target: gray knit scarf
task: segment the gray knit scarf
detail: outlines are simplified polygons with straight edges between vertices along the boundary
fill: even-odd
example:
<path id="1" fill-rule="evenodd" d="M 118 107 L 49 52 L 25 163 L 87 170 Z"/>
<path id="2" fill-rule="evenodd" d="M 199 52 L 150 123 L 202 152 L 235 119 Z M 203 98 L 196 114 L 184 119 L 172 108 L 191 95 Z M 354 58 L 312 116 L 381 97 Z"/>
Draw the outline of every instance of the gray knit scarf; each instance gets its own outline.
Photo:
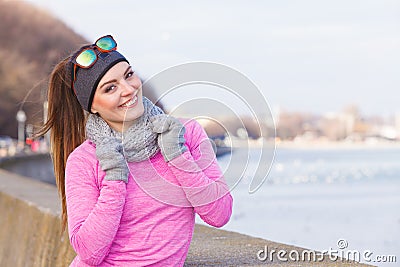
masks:
<path id="1" fill-rule="evenodd" d="M 158 134 L 153 132 L 150 126 L 150 117 L 164 113 L 160 108 L 155 105 L 147 98 L 143 96 L 144 114 L 136 119 L 134 124 L 129 129 L 123 133 L 114 130 L 99 116 L 95 114 L 90 114 L 86 124 L 86 137 L 96 144 L 100 143 L 101 139 L 111 136 L 120 139 L 123 143 L 124 155 L 128 162 L 137 162 L 145 160 L 155 155 L 159 150 L 157 142 Z"/>

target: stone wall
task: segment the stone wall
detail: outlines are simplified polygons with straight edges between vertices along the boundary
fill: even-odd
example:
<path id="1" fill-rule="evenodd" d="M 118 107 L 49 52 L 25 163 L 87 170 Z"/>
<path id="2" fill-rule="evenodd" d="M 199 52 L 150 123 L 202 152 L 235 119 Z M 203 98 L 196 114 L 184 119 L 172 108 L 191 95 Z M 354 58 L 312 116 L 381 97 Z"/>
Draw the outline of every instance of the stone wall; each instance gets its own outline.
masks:
<path id="1" fill-rule="evenodd" d="M 1 170 L 0 171 L 0 266 L 4 267 L 35 266 L 67 266 L 72 260 L 75 254 L 69 244 L 69 240 L 65 233 L 61 236 L 60 218 L 59 220 L 60 208 L 56 188 L 53 186 Z"/>

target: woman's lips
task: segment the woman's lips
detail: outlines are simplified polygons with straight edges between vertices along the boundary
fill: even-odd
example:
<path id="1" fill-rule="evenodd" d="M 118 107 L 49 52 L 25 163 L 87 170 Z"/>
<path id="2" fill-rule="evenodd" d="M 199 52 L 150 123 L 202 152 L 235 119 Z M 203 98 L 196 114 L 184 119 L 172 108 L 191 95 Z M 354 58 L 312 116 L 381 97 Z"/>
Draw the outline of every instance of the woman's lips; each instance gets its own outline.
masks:
<path id="1" fill-rule="evenodd" d="M 121 105 L 118 107 L 126 108 L 130 108 L 136 105 L 137 103 L 138 98 L 136 94 L 133 98 Z"/>

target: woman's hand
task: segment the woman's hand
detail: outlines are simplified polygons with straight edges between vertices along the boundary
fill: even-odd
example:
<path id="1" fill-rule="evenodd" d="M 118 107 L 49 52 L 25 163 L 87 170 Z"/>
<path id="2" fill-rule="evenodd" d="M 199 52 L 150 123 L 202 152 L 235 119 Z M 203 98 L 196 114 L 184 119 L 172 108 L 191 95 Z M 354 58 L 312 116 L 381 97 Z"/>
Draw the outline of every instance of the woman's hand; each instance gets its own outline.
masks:
<path id="1" fill-rule="evenodd" d="M 128 175 L 129 171 L 126 160 L 123 154 L 123 145 L 121 140 L 115 137 L 110 128 L 105 121 L 96 115 L 90 115 L 87 122 L 86 127 L 86 132 L 87 136 L 96 146 L 96 156 L 99 161 L 101 169 L 106 172 L 105 180 L 121 180 L 127 183 L 128 181 Z"/>
<path id="2" fill-rule="evenodd" d="M 123 155 L 123 146 L 121 140 L 114 137 L 104 137 L 101 139 L 99 139 L 96 145 L 96 155 L 99 161 L 101 169 L 106 172 L 105 180 L 120 180 L 126 183 L 128 182 L 128 176 L 129 170 L 125 159 Z"/>
<path id="3" fill-rule="evenodd" d="M 165 161 L 170 161 L 175 158 L 184 153 L 187 149 L 185 145 L 185 141 L 184 134 L 186 129 L 182 123 L 177 119 L 173 117 L 168 115 L 163 114 L 161 115 L 157 115 L 150 118 L 152 124 L 152 128 L 153 132 L 158 133 L 158 144 L 160 148 Z"/>

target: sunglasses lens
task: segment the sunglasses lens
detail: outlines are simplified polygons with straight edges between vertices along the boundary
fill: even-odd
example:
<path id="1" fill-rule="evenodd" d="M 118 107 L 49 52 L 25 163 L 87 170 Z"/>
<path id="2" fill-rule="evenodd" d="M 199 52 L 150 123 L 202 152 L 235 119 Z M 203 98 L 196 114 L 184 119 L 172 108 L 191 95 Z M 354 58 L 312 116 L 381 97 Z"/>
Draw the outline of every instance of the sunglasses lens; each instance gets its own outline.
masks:
<path id="1" fill-rule="evenodd" d="M 96 59 L 96 55 L 94 51 L 91 49 L 87 49 L 89 50 L 85 50 L 79 54 L 80 55 L 76 58 L 76 62 L 79 66 L 84 67 L 89 67 L 94 63 Z"/>
<path id="2" fill-rule="evenodd" d="M 117 45 L 113 38 L 109 36 L 104 36 L 106 37 L 101 38 L 96 42 L 96 46 L 100 48 L 100 49 L 107 50 L 113 50 Z"/>

